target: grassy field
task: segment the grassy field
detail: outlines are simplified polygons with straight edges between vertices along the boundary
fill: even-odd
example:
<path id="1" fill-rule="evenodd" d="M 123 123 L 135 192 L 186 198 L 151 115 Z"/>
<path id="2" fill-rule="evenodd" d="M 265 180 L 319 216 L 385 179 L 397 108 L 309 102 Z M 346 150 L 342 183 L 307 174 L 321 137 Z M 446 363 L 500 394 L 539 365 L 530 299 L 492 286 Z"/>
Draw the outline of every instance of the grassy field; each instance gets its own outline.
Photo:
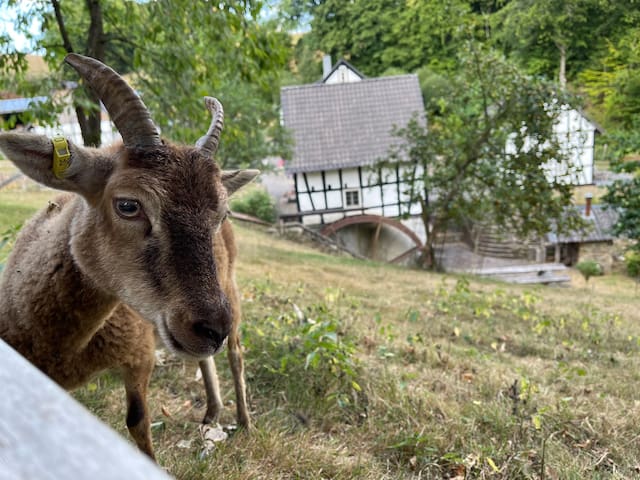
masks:
<path id="1" fill-rule="evenodd" d="M 256 228 L 235 223 L 240 252 L 238 280 L 242 290 L 244 315 L 243 331 L 249 397 L 256 431 L 235 433 L 208 452 L 197 428 L 204 411 L 204 388 L 196 378 L 196 366 L 165 353 L 153 376 L 150 401 L 155 447 L 160 464 L 179 479 L 251 479 L 532 478 L 630 478 L 640 475 L 640 368 L 640 332 L 639 297 L 634 282 L 620 275 L 591 278 L 588 287 L 577 273 L 568 287 L 524 287 L 405 269 L 324 254 Z M 107 373 L 73 394 L 93 412 L 126 436 L 124 391 L 118 375 Z M 19 221 L 37 205 L 44 206 L 52 192 L 14 193 L 0 193 L 0 233 Z M 223 424 L 234 422 L 233 392 L 225 357 L 220 356 L 217 363 L 227 404 Z M 296 314 L 296 307 L 304 312 L 304 322 Z"/>

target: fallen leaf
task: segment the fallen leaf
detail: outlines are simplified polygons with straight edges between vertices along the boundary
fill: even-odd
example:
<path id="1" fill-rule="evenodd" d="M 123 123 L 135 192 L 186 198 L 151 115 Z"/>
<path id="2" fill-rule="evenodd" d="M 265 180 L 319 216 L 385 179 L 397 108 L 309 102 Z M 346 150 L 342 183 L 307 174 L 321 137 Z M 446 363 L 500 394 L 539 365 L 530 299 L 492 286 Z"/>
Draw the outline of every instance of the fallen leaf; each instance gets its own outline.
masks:
<path id="1" fill-rule="evenodd" d="M 417 458 L 416 456 L 412 456 L 409 460 L 409 464 L 411 468 L 411 469 L 415 469 L 417 465 Z"/>
<path id="2" fill-rule="evenodd" d="M 204 448 L 201 453 L 201 457 L 207 456 L 210 452 L 214 450 L 216 443 L 222 442 L 228 438 L 228 434 L 224 430 L 220 424 L 211 425 L 201 424 L 199 426 L 199 431 L 204 443 Z"/>
<path id="3" fill-rule="evenodd" d="M 200 424 L 199 429 L 202 437 L 204 441 L 220 442 L 225 440 L 228 438 L 228 434 L 225 432 L 220 424 L 211 425 L 209 424 Z"/>
<path id="4" fill-rule="evenodd" d="M 462 374 L 462 379 L 469 383 L 473 382 L 474 376 L 472 373 L 468 372 Z"/>
<path id="5" fill-rule="evenodd" d="M 172 416 L 168 408 L 163 405 L 162 404 L 161 409 L 162 413 L 167 417 L 171 417 Z"/>
<path id="6" fill-rule="evenodd" d="M 499 472 L 500 470 L 496 465 L 494 461 L 489 457 L 485 457 L 487 462 L 494 472 Z"/>
<path id="7" fill-rule="evenodd" d="M 181 448 L 186 449 L 191 448 L 192 440 L 181 440 L 176 444 L 177 448 Z"/>
<path id="8" fill-rule="evenodd" d="M 305 321 L 305 316 L 304 314 L 298 305 L 294 303 L 292 303 L 292 308 L 293 306 L 294 313 L 298 321 L 301 323 Z"/>
<path id="9" fill-rule="evenodd" d="M 452 473 L 454 479 L 464 479 L 466 474 L 466 469 L 465 465 L 461 464 L 455 464 L 451 470 L 451 475 Z"/>
<path id="10" fill-rule="evenodd" d="M 156 366 L 162 366 L 165 364 L 166 360 L 166 351 L 161 349 L 156 349 L 155 352 L 155 362 Z"/>
<path id="11" fill-rule="evenodd" d="M 202 378 L 202 372 L 200 368 L 198 367 L 196 370 L 195 377 L 195 381 L 200 381 Z"/>

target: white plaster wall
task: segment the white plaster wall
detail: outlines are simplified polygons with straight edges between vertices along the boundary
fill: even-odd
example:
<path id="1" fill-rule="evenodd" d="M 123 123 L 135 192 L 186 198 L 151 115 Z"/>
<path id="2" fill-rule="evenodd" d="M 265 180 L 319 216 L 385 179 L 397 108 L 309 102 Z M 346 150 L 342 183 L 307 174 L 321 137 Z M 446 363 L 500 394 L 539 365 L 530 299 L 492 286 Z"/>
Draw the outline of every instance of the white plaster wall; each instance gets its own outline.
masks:
<path id="1" fill-rule="evenodd" d="M 558 137 L 559 141 L 565 146 L 563 150 L 568 155 L 570 159 L 569 163 L 578 166 L 580 171 L 568 177 L 567 181 L 580 185 L 593 183 L 593 173 L 595 134 L 595 126 L 575 109 L 565 109 L 561 113 L 555 126 L 554 131 Z M 551 168 L 555 167 L 558 174 L 566 175 L 568 170 L 566 166 L 561 166 L 556 163 Z"/>
<path id="2" fill-rule="evenodd" d="M 52 127 L 34 126 L 33 132 L 36 133 L 45 135 L 49 137 L 53 137 L 57 135 L 61 135 L 69 139 L 76 145 L 82 145 L 84 144 L 80 127 L 77 122 L 68 122 Z M 122 138 L 113 125 L 109 120 L 101 120 L 101 139 L 102 145 L 109 145 Z"/>
<path id="3" fill-rule="evenodd" d="M 360 182 L 358 171 L 356 168 L 352 168 L 348 169 L 342 169 L 342 189 L 349 188 L 359 188 Z"/>
<path id="4" fill-rule="evenodd" d="M 324 81 L 325 85 L 326 84 L 347 83 L 361 81 L 362 79 L 350 69 L 344 65 L 341 65 L 328 77 Z"/>
<path id="5" fill-rule="evenodd" d="M 552 129 L 564 153 L 568 157 L 568 162 L 549 161 L 543 167 L 549 181 L 556 179 L 561 182 L 577 185 L 593 184 L 594 151 L 595 141 L 595 126 L 590 122 L 578 111 L 574 109 L 564 108 L 558 116 L 557 122 Z M 515 153 L 515 144 L 509 140 L 504 150 L 508 153 Z M 525 143 L 524 149 L 532 148 L 530 141 Z"/>
<path id="6" fill-rule="evenodd" d="M 323 189 L 322 176 L 320 172 L 310 172 L 306 174 L 307 180 L 305 185 L 303 174 L 298 174 L 297 189 L 298 200 L 301 212 L 309 212 L 313 211 L 311 199 L 316 210 L 335 209 L 346 209 L 344 190 L 358 189 L 360 196 L 360 206 L 357 210 L 336 214 L 324 214 L 324 223 L 330 223 L 339 219 L 346 215 L 360 215 L 364 209 L 364 213 L 396 217 L 407 212 L 399 209 L 397 205 L 390 205 L 398 202 L 398 192 L 401 200 L 407 198 L 408 185 L 401 184 L 399 188 L 394 183 L 381 186 L 377 184 L 380 176 L 376 173 L 364 168 L 362 170 L 362 182 L 365 186 L 360 189 L 360 176 L 357 168 L 350 168 L 341 170 L 341 176 L 337 170 L 325 171 L 326 201 Z M 382 179 L 386 182 L 396 182 L 396 169 L 385 169 L 382 173 Z M 321 221 L 319 215 L 312 215 L 303 217 L 303 224 L 308 225 L 318 225 Z M 420 214 L 420 205 L 413 205 L 410 214 Z M 311 192 L 307 191 L 307 184 L 309 188 Z M 331 190 L 327 189 L 331 185 Z"/>

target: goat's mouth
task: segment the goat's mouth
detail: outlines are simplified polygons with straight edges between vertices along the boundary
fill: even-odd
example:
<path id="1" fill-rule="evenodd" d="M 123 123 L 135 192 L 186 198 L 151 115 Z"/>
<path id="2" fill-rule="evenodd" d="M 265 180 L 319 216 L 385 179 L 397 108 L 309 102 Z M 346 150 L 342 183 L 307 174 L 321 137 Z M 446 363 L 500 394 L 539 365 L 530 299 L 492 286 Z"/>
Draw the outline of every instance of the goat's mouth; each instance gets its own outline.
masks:
<path id="1" fill-rule="evenodd" d="M 182 344 L 173 334 L 169 328 L 165 317 L 163 316 L 160 321 L 158 330 L 163 341 L 168 348 L 175 354 L 192 359 L 200 359 L 217 354 L 217 353 L 223 349 L 227 342 L 227 337 L 219 346 L 207 346 L 205 350 L 196 351 Z"/>

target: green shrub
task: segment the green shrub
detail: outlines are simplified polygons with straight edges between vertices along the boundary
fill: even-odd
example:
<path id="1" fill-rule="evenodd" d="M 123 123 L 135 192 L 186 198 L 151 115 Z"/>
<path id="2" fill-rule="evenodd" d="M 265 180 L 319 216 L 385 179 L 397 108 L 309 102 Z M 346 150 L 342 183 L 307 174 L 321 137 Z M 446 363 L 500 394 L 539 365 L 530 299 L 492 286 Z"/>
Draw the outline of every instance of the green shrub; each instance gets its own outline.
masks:
<path id="1" fill-rule="evenodd" d="M 600 264 L 592 260 L 587 260 L 580 262 L 576 265 L 576 269 L 580 272 L 585 279 L 585 283 L 589 281 L 590 277 L 603 275 L 603 271 Z"/>
<path id="2" fill-rule="evenodd" d="M 626 270 L 628 275 L 635 279 L 640 279 L 640 252 L 634 251 L 630 251 L 625 254 L 625 262 Z"/>
<path id="3" fill-rule="evenodd" d="M 313 411 L 320 417 L 324 414 L 351 416 L 358 408 L 358 398 L 361 392 L 360 379 L 360 369 L 357 361 L 355 340 L 345 327 L 338 303 L 321 302 L 300 310 L 290 305 L 281 315 L 270 315 L 260 321 L 260 327 L 243 331 L 243 343 L 248 352 L 247 359 L 247 369 L 252 372 L 251 383 L 254 391 L 280 391 L 293 408 Z"/>
<path id="4" fill-rule="evenodd" d="M 273 223 L 277 218 L 277 214 L 274 200 L 263 187 L 253 186 L 244 191 L 238 196 L 230 201 L 230 206 L 232 211 L 249 215 L 256 217 L 266 222 Z"/>
<path id="5" fill-rule="evenodd" d="M 3 270 L 5 261 L 9 254 L 22 225 L 18 224 L 11 227 L 5 231 L 0 234 L 0 273 Z"/>

